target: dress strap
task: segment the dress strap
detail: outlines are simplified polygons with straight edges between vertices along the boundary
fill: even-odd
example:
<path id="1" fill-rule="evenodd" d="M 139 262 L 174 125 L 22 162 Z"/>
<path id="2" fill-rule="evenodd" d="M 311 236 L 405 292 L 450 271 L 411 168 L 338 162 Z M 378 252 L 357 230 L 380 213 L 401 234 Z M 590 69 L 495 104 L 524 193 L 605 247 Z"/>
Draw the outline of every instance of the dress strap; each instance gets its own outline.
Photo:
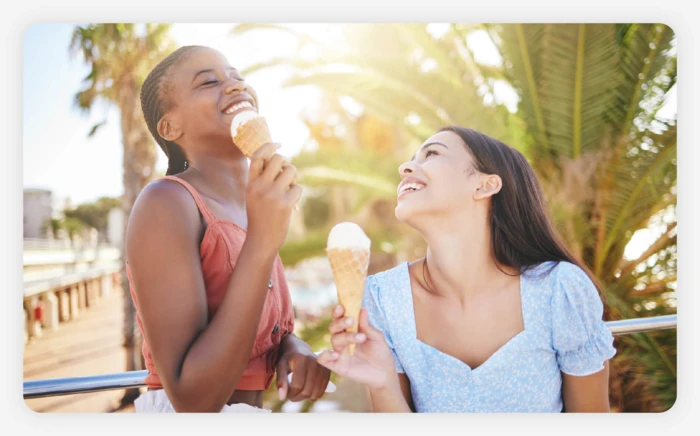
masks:
<path id="1" fill-rule="evenodd" d="M 174 176 L 165 176 L 160 179 L 172 180 L 179 183 L 189 191 L 195 201 L 200 212 L 204 218 L 207 224 L 217 220 L 216 218 L 211 212 L 196 189 L 190 184 L 186 181 L 178 177 Z"/>

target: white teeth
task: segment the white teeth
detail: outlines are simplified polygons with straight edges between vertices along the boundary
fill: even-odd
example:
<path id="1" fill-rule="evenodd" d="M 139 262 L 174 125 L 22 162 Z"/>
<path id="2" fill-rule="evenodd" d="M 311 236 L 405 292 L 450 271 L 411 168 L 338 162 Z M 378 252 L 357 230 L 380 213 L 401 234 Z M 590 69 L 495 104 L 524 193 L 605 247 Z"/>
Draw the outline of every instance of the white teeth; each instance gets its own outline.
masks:
<path id="1" fill-rule="evenodd" d="M 252 104 L 249 102 L 245 101 L 236 104 L 232 106 L 225 110 L 225 114 L 230 114 L 237 110 L 245 108 L 252 108 Z"/>
<path id="2" fill-rule="evenodd" d="M 402 193 L 408 190 L 414 191 L 418 191 L 423 189 L 426 185 L 415 183 L 407 183 L 401 187 L 400 193 Z"/>

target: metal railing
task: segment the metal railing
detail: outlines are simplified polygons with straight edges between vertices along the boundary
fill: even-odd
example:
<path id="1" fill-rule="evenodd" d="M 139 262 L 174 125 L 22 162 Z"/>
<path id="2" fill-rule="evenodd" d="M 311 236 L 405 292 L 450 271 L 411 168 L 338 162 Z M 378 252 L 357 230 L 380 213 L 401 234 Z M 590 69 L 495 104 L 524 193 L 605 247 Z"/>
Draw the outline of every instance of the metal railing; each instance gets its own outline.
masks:
<path id="1" fill-rule="evenodd" d="M 53 239 L 31 238 L 23 238 L 23 250 L 28 251 L 63 250 L 69 250 L 78 251 L 98 248 L 113 248 L 115 245 L 102 241 L 99 242 L 83 240 L 77 241 L 72 241 L 69 239 Z"/>
<path id="2" fill-rule="evenodd" d="M 23 395 L 25 399 L 85 393 L 101 391 L 141 387 L 145 386 L 145 378 L 149 372 L 145 370 L 129 372 L 81 377 L 49 379 L 45 380 L 25 381 L 23 385 Z M 614 335 L 620 335 L 677 328 L 677 315 L 668 315 L 648 318 L 639 318 L 606 322 L 606 325 Z"/>
<path id="3" fill-rule="evenodd" d="M 145 386 L 145 378 L 148 374 L 148 370 L 78 377 L 50 379 L 24 382 L 23 397 L 27 399 L 102 391 L 131 388 L 135 388 Z"/>
<path id="4" fill-rule="evenodd" d="M 638 333 L 642 332 L 663 330 L 672 329 L 677 327 L 677 315 L 672 315 L 660 316 L 654 317 L 630 319 L 606 322 L 606 325 L 613 335 L 620 335 Z"/>

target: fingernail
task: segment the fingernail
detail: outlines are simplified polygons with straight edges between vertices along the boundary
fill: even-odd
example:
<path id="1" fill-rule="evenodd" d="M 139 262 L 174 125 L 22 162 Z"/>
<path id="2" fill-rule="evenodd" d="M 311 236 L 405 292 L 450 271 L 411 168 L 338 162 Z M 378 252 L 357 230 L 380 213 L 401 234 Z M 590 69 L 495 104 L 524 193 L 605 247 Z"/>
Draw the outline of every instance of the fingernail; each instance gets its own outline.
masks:
<path id="1" fill-rule="evenodd" d="M 365 334 L 361 333 L 359 333 L 355 335 L 355 337 L 356 339 L 361 341 L 365 339 Z"/>
<path id="2" fill-rule="evenodd" d="M 353 321 L 352 318 L 346 318 L 344 322 L 344 324 L 349 326 L 352 325 Z"/>
<path id="3" fill-rule="evenodd" d="M 335 307 L 334 311 L 338 314 L 341 312 L 341 305 L 340 307 L 339 305 Z"/>
<path id="4" fill-rule="evenodd" d="M 338 353 L 334 351 L 332 353 L 331 351 L 331 356 L 332 358 L 336 358 L 338 357 Z"/>
<path id="5" fill-rule="evenodd" d="M 279 388 L 278 390 L 278 394 L 280 401 L 284 400 L 283 396 L 283 392 L 282 388 Z"/>

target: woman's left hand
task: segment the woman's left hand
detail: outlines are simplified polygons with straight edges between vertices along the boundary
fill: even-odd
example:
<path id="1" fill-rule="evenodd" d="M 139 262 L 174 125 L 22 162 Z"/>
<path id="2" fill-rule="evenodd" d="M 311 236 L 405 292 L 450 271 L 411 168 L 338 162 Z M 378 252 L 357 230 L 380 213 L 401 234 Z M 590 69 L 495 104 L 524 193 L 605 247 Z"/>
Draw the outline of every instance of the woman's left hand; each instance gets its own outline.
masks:
<path id="1" fill-rule="evenodd" d="M 306 400 L 315 401 L 324 394 L 330 379 L 330 370 L 317 363 L 317 357 L 306 342 L 291 334 L 283 339 L 281 346 L 281 353 L 276 366 L 277 376 L 277 384 L 280 400 L 287 398 L 291 401 L 296 402 Z M 293 373 L 291 383 L 287 382 L 289 372 Z"/>

